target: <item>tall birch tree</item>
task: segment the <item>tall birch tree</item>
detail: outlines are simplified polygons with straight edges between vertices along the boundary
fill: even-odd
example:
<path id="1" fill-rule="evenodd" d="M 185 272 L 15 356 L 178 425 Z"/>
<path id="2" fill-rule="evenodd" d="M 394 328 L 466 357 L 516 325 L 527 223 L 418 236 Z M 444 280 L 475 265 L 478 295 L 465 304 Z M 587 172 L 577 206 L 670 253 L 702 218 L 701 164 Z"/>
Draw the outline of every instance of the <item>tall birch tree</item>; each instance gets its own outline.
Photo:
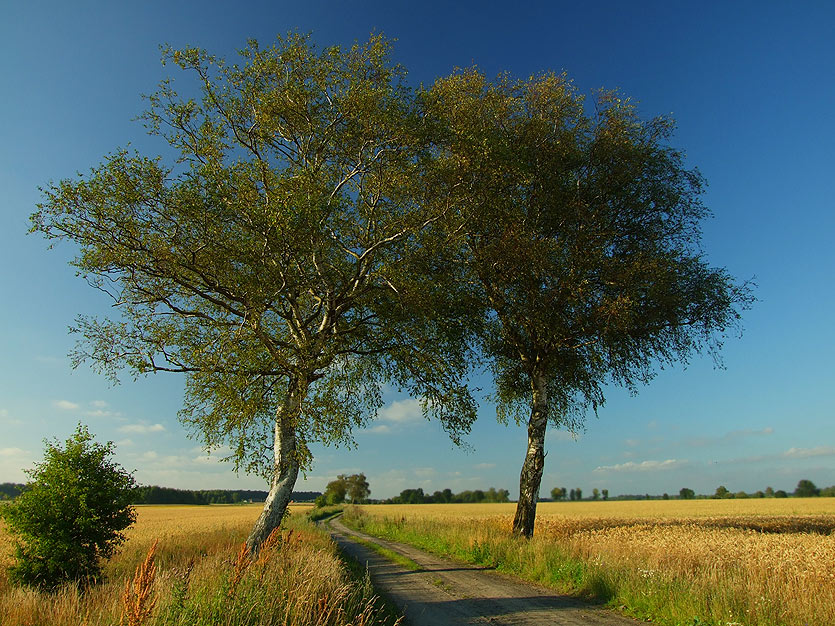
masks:
<path id="1" fill-rule="evenodd" d="M 236 469 L 262 473 L 271 483 L 265 506 L 247 542 L 254 551 L 282 519 L 298 475 L 311 464 L 310 442 L 350 443 L 352 427 L 366 423 L 381 404 L 381 382 L 390 381 L 422 398 L 425 414 L 439 418 L 455 440 L 475 419 L 475 406 L 466 388 L 465 321 L 449 323 L 465 306 L 442 287 L 444 280 L 419 271 L 421 249 L 431 249 L 431 226 L 443 216 L 435 204 L 423 202 L 428 142 L 414 95 L 405 84 L 405 72 L 390 60 L 390 45 L 380 36 L 347 49 L 332 47 L 318 51 L 309 38 L 293 34 L 264 49 L 252 40 L 233 65 L 198 48 L 164 49 L 163 61 L 181 69 L 200 94 L 183 97 L 169 78 L 150 98 L 144 119 L 149 132 L 164 139 L 175 156 L 171 160 L 119 149 L 89 173 L 48 185 L 31 227 L 49 239 L 67 239 L 79 247 L 74 264 L 91 285 L 110 295 L 120 318 L 80 318 L 73 330 L 81 335 L 73 363 L 87 362 L 113 378 L 124 368 L 135 375 L 175 371 L 185 375 L 185 402 L 179 418 L 210 450 L 228 444 Z"/>
<path id="2" fill-rule="evenodd" d="M 531 537 L 545 458 L 545 437 L 548 424 L 572 430 L 581 426 L 587 411 L 603 405 L 605 385 L 612 382 L 634 389 L 651 379 L 659 365 L 684 360 L 703 349 L 716 356 L 726 333 L 735 327 L 751 298 L 747 285 L 737 283 L 725 269 L 709 266 L 699 246 L 699 222 L 709 215 L 700 198 L 704 182 L 698 171 L 686 168 L 682 153 L 669 145 L 674 122 L 665 116 L 642 121 L 634 105 L 614 92 L 601 91 L 590 108 L 565 76 L 548 73 L 522 81 L 504 75 L 491 82 L 475 68 L 438 80 L 425 95 L 426 105 L 438 125 L 438 174 L 443 201 L 458 207 L 449 229 L 471 283 L 477 286 L 489 308 L 481 348 L 492 364 L 500 418 L 527 425 L 528 441 L 520 476 L 520 490 L 513 532 Z"/>

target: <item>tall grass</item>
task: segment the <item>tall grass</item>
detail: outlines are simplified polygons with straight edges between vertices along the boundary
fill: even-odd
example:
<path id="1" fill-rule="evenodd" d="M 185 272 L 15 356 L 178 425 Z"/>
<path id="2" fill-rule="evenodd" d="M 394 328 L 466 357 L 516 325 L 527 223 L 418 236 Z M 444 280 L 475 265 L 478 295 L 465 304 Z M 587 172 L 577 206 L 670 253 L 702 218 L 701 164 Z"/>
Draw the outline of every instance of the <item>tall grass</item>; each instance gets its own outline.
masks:
<path id="1" fill-rule="evenodd" d="M 105 567 L 107 581 L 84 592 L 70 584 L 51 594 L 10 586 L 4 571 L 0 572 L 0 622 L 5 626 L 123 625 L 132 626 L 207 626 L 211 625 L 364 626 L 395 623 L 374 595 L 369 581 L 351 578 L 330 539 L 301 515 L 291 516 L 285 529 L 274 534 L 255 559 L 241 548 L 250 525 L 248 520 L 213 527 L 209 523 L 197 532 L 188 520 L 189 508 L 183 507 L 171 520 L 183 520 L 180 526 L 158 526 L 166 531 L 156 544 L 146 529 L 134 533 L 122 553 Z"/>
<path id="2" fill-rule="evenodd" d="M 565 591 L 601 601 L 632 615 L 670 626 L 698 624 L 760 626 L 835 625 L 835 518 L 759 519 L 740 517 L 673 519 L 547 517 L 538 522 L 535 536 L 530 540 L 512 537 L 509 516 L 466 518 L 459 509 L 453 516 L 407 515 L 404 509 L 388 515 L 387 506 L 346 509 L 345 523 L 370 534 L 404 542 L 473 563 L 488 566 Z"/>

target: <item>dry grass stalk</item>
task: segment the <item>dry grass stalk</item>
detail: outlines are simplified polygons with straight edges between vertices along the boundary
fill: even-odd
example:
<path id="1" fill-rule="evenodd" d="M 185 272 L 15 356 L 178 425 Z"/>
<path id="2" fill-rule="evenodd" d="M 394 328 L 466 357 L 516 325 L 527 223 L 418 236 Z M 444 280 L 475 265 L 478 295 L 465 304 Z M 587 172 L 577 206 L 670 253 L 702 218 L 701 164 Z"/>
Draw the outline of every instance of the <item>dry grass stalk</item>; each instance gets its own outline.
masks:
<path id="1" fill-rule="evenodd" d="M 232 564 L 232 568 L 227 595 L 230 598 L 234 596 L 238 586 L 242 579 L 251 562 L 250 555 L 245 541 L 241 546 Z"/>
<path id="2" fill-rule="evenodd" d="M 131 626 L 140 626 L 146 619 L 150 617 L 156 604 L 156 598 L 152 597 L 153 584 L 156 576 L 156 569 L 154 558 L 158 541 L 154 541 L 143 562 L 137 567 L 136 572 L 132 580 L 127 582 L 123 594 L 123 612 L 120 621 L 120 625 Z"/>

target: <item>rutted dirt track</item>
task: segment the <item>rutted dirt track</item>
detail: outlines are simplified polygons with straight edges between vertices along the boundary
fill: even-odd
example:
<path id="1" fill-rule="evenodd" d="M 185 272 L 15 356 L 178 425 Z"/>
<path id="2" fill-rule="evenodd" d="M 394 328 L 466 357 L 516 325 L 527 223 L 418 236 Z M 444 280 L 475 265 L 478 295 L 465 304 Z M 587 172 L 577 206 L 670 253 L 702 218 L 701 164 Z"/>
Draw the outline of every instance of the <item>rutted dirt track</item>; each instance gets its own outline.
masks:
<path id="1" fill-rule="evenodd" d="M 566 626 L 635 626 L 636 621 L 568 596 L 556 595 L 554 591 L 511 579 L 491 571 L 446 560 L 410 546 L 374 537 L 346 528 L 337 517 L 326 523 L 331 535 L 342 550 L 368 567 L 375 588 L 403 610 L 410 626 L 436 626 L 470 624 L 516 625 L 523 626 L 547 624 Z M 358 536 L 406 556 L 420 565 L 420 570 L 412 571 L 390 561 L 363 545 L 350 541 L 350 536 Z"/>

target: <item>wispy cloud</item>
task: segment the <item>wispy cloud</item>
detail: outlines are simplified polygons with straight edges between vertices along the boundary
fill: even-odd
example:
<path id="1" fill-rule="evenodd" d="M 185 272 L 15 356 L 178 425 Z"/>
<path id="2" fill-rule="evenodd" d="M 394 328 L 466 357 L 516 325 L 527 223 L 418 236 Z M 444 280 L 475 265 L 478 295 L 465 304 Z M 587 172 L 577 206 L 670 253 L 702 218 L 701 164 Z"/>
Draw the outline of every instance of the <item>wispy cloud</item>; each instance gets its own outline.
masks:
<path id="1" fill-rule="evenodd" d="M 90 403 L 90 404 L 98 409 L 103 409 L 109 406 L 107 402 L 102 400 L 95 400 Z"/>
<path id="2" fill-rule="evenodd" d="M 701 437 L 691 438 L 684 441 L 685 444 L 691 447 L 704 447 L 712 445 L 737 442 L 743 439 L 765 436 L 773 434 L 774 430 L 772 427 L 766 427 L 762 429 L 746 429 L 730 431 L 720 436 L 712 437 Z"/>
<path id="3" fill-rule="evenodd" d="M 786 451 L 782 456 L 789 458 L 808 458 L 826 456 L 835 456 L 835 447 L 831 446 L 818 446 L 813 448 L 799 448 L 793 447 Z"/>
<path id="4" fill-rule="evenodd" d="M 127 424 L 119 428 L 119 431 L 124 433 L 139 434 L 147 434 L 159 432 L 163 432 L 167 429 L 161 424 L 157 423 L 152 425 L 135 423 L 136 424 Z"/>
<path id="5" fill-rule="evenodd" d="M 497 465 L 494 463 L 481 463 L 474 465 L 474 469 L 479 470 L 485 470 L 494 468 Z"/>
<path id="6" fill-rule="evenodd" d="M 422 411 L 420 403 L 417 399 L 410 398 L 403 400 L 397 400 L 382 409 L 378 413 L 378 419 L 385 422 L 396 423 L 400 424 L 405 423 L 416 422 L 422 420 Z"/>
<path id="7" fill-rule="evenodd" d="M 57 408 L 64 410 L 76 410 L 80 408 L 80 405 L 76 403 L 63 399 L 54 402 L 53 405 Z"/>
<path id="8" fill-rule="evenodd" d="M 20 448 L 14 447 L 8 447 L 6 448 L 0 448 L 0 457 L 10 458 L 11 457 L 19 457 L 24 456 L 30 453 Z"/>
<path id="9" fill-rule="evenodd" d="M 638 472 L 661 471 L 666 471 L 680 468 L 688 464 L 686 460 L 669 459 L 664 461 L 646 460 L 638 463 L 630 461 L 625 463 L 607 466 L 599 466 L 592 471 L 596 472 Z"/>
<path id="10" fill-rule="evenodd" d="M 384 424 L 379 424 L 366 429 L 365 432 L 375 434 L 387 434 L 392 432 L 391 426 Z"/>
<path id="11" fill-rule="evenodd" d="M 101 409 L 97 409 L 93 410 L 84 412 L 86 416 L 98 418 L 109 417 L 121 417 L 122 413 Z"/>
<path id="12" fill-rule="evenodd" d="M 9 411 L 6 409 L 0 409 L 0 418 L 4 418 L 9 416 Z"/>

